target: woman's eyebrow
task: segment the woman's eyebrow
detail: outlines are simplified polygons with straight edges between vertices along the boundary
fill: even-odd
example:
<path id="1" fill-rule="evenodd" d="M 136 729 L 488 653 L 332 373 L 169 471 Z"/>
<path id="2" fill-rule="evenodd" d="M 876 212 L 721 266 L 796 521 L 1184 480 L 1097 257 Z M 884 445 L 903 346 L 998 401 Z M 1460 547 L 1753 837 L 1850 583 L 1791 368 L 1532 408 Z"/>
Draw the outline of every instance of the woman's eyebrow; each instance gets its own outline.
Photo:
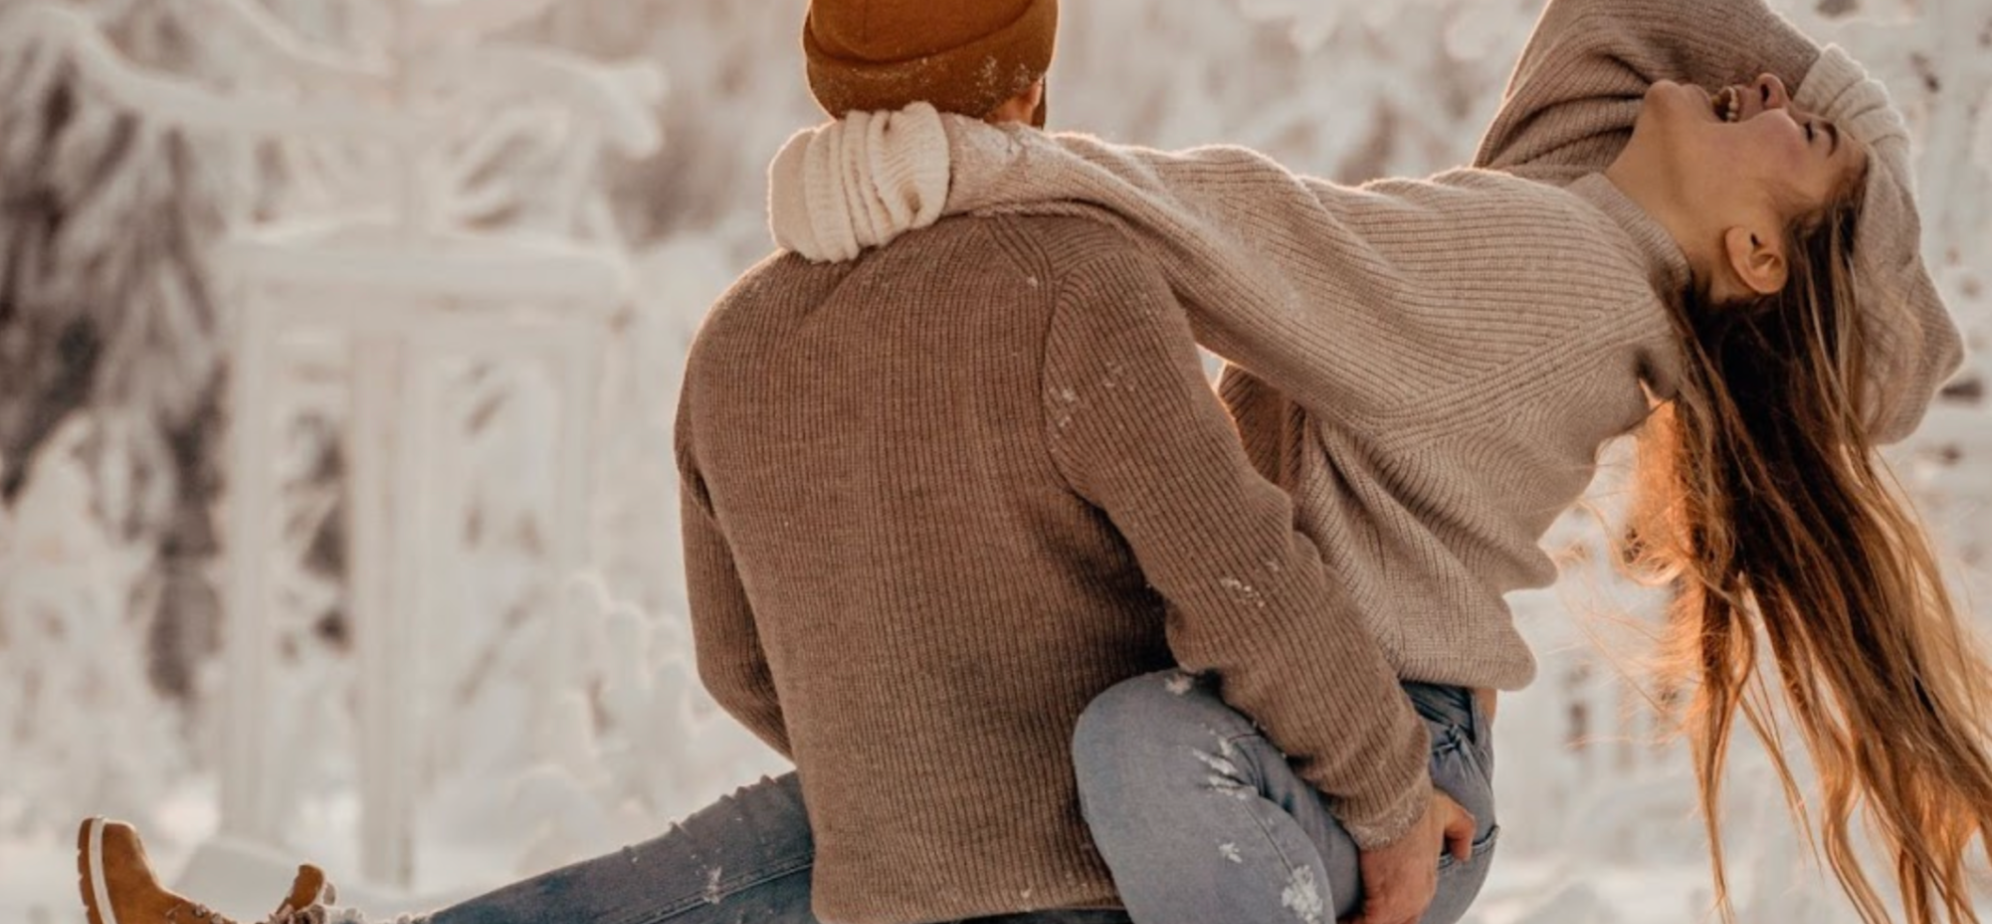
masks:
<path id="1" fill-rule="evenodd" d="M 1825 126 L 1830 138 L 1829 157 L 1835 155 L 1839 147 L 1840 140 L 1840 136 L 1836 126 L 1832 122 L 1822 120 L 1822 124 Z"/>

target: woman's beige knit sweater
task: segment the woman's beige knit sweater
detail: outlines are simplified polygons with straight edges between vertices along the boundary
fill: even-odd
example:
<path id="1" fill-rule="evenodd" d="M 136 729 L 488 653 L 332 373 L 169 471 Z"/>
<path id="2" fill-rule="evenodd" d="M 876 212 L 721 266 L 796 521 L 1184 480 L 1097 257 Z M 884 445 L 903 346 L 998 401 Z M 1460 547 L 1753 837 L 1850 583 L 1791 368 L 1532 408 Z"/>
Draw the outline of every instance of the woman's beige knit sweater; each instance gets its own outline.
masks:
<path id="1" fill-rule="evenodd" d="M 772 167 L 771 214 L 778 243 L 813 259 L 844 259 L 950 211 L 1092 214 L 1119 226 L 1159 260 L 1205 346 L 1231 362 L 1220 387 L 1256 465 L 1293 494 L 1300 523 L 1403 678 L 1514 690 L 1531 682 L 1536 666 L 1502 596 L 1553 582 L 1557 569 L 1538 541 L 1590 483 L 1601 444 L 1638 426 L 1656 398 L 1672 395 L 1682 356 L 1668 306 L 1691 282 L 1683 253 L 1666 232 L 1601 174 L 1628 139 L 1646 88 L 1662 78 L 1714 88 L 1770 71 L 1797 88 L 1797 103 L 1834 121 L 1870 148 L 1872 163 L 1857 242 L 1864 322 L 1877 354 L 1864 393 L 1875 438 L 1892 443 L 1913 430 L 1941 385 L 1963 364 L 1962 338 L 1922 268 L 1905 130 L 1883 87 L 1835 45 L 1822 51 L 1759 0 L 1553 0 L 1545 11 L 1473 166 L 1420 180 L 1381 180 L 1353 188 L 1293 174 L 1252 151 L 1226 146 L 1171 153 L 938 116 L 917 106 L 853 133 L 840 123 L 798 136 Z"/>

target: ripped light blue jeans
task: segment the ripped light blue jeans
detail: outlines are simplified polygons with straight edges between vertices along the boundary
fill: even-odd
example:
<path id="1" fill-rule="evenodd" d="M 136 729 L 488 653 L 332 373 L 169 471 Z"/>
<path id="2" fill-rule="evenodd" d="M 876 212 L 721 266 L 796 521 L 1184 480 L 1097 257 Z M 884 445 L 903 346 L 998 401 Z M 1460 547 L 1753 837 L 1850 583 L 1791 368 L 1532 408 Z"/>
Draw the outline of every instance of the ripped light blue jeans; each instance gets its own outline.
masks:
<path id="1" fill-rule="evenodd" d="M 1250 719 L 1223 703 L 1208 680 L 1172 670 L 1126 680 L 1098 697 L 1079 720 L 1074 749 L 1083 814 L 1136 924 L 1330 924 L 1361 910 L 1359 849 L 1329 811 L 1325 795 L 1300 778 Z M 1433 783 L 1473 815 L 1478 823 L 1470 861 L 1436 855 L 1438 892 L 1419 924 L 1453 924 L 1464 915 L 1487 876 L 1498 833 L 1491 787 L 1491 736 L 1478 701 L 1467 688 L 1406 682 L 1403 687 L 1427 725 L 1432 743 L 1430 766 Z"/>

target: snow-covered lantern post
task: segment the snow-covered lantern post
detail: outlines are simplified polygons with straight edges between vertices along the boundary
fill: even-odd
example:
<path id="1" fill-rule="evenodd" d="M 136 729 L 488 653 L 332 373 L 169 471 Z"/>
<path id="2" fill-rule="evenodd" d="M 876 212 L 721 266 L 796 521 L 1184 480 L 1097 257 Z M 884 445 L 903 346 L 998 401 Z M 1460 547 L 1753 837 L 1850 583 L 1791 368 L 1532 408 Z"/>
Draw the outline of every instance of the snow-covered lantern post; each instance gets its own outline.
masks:
<path id="1" fill-rule="evenodd" d="M 425 672 L 424 620 L 433 614 L 428 575 L 440 540 L 433 484 L 452 475 L 435 469 L 444 361 L 452 356 L 543 363 L 557 395 L 559 433 L 548 447 L 558 487 L 546 559 L 556 575 L 574 573 L 587 563 L 589 444 L 596 380 L 608 317 L 622 289 L 620 266 L 588 249 L 471 240 L 403 242 L 362 230 L 261 238 L 232 244 L 226 256 L 233 299 L 242 309 L 231 389 L 236 413 L 231 448 L 228 668 L 230 719 L 223 771 L 223 823 L 227 833 L 271 844 L 280 841 L 283 795 L 272 783 L 288 776 L 272 767 L 284 751 L 268 734 L 284 718 L 271 714 L 274 663 L 268 554 L 278 551 L 274 480 L 276 353 L 293 337 L 329 334 L 343 340 L 349 355 L 350 415 L 342 440 L 348 460 L 350 607 L 356 650 L 363 873 L 374 881 L 406 885 L 412 876 L 410 823 L 420 760 L 420 678 Z M 558 689 L 570 656 L 554 633 L 544 654 L 543 690 Z"/>
<path id="2" fill-rule="evenodd" d="M 356 651 L 356 727 L 363 875 L 381 885 L 412 883 L 412 818 L 422 762 L 425 639 L 433 639 L 434 568 L 450 511 L 438 509 L 433 488 L 458 474 L 436 470 L 449 362 L 463 360 L 537 365 L 552 388 L 556 435 L 544 447 L 552 483 L 542 561 L 558 582 L 588 563 L 590 451 L 599 375 L 610 319 L 627 298 L 627 263 L 597 179 L 604 146 L 640 157 L 661 143 L 651 111 L 662 78 L 648 66 L 609 66 L 542 48 L 482 40 L 484 35 L 539 14 L 546 0 L 464 0 L 451 4 L 373 4 L 381 34 L 357 55 L 311 46 L 260 6 L 243 0 L 188 0 L 211 8 L 217 28 L 232 28 L 271 70 L 270 80 L 233 93 L 132 66 L 84 18 L 52 5 L 32 21 L 82 63 L 94 83 L 146 117 L 187 124 L 224 139 L 286 148 L 292 183 L 273 220 L 242 223 L 213 260 L 231 322 L 231 433 L 227 453 L 226 685 L 220 766 L 222 835 L 239 842 L 282 844 L 298 741 L 313 717 L 286 713 L 276 648 L 283 610 L 275 586 L 286 565 L 277 474 L 288 346 L 302 340 L 343 353 L 348 411 L 339 440 L 346 461 L 348 610 Z M 557 632 L 549 634 L 535 704 L 544 711 L 573 666 Z M 553 718 L 539 713 L 521 721 L 542 736 Z"/>

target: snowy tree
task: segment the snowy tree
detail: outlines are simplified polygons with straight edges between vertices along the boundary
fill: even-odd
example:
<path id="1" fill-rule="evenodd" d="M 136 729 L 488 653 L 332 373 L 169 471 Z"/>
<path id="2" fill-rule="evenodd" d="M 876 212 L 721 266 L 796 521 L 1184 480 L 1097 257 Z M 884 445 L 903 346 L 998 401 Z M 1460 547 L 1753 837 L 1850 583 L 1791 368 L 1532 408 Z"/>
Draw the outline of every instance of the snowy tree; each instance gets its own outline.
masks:
<path id="1" fill-rule="evenodd" d="M 1 10 L 0 70 L 10 90 L 0 100 L 0 200 L 9 204 L 0 221 L 7 259 L 0 266 L 0 397 L 0 498 L 17 499 L 30 466 L 57 426 L 80 412 L 94 417 L 96 440 L 118 443 L 130 470 L 109 474 L 94 512 L 112 528 L 155 549 L 158 558 L 135 589 L 134 629 L 154 639 L 150 676 L 164 689 L 179 696 L 190 692 L 192 664 L 210 647 L 217 604 L 203 571 L 217 548 L 207 511 L 216 489 L 213 448 L 217 425 L 216 388 L 220 365 L 218 308 L 199 261 L 221 231 L 228 167 L 179 126 L 155 124 L 106 100 L 85 78 L 76 55 L 90 52 L 32 40 L 58 28 L 52 17 L 46 31 L 32 28 L 35 8 Z M 183 23 L 148 4 L 107 23 L 138 53 L 171 67 L 195 55 Z"/>

